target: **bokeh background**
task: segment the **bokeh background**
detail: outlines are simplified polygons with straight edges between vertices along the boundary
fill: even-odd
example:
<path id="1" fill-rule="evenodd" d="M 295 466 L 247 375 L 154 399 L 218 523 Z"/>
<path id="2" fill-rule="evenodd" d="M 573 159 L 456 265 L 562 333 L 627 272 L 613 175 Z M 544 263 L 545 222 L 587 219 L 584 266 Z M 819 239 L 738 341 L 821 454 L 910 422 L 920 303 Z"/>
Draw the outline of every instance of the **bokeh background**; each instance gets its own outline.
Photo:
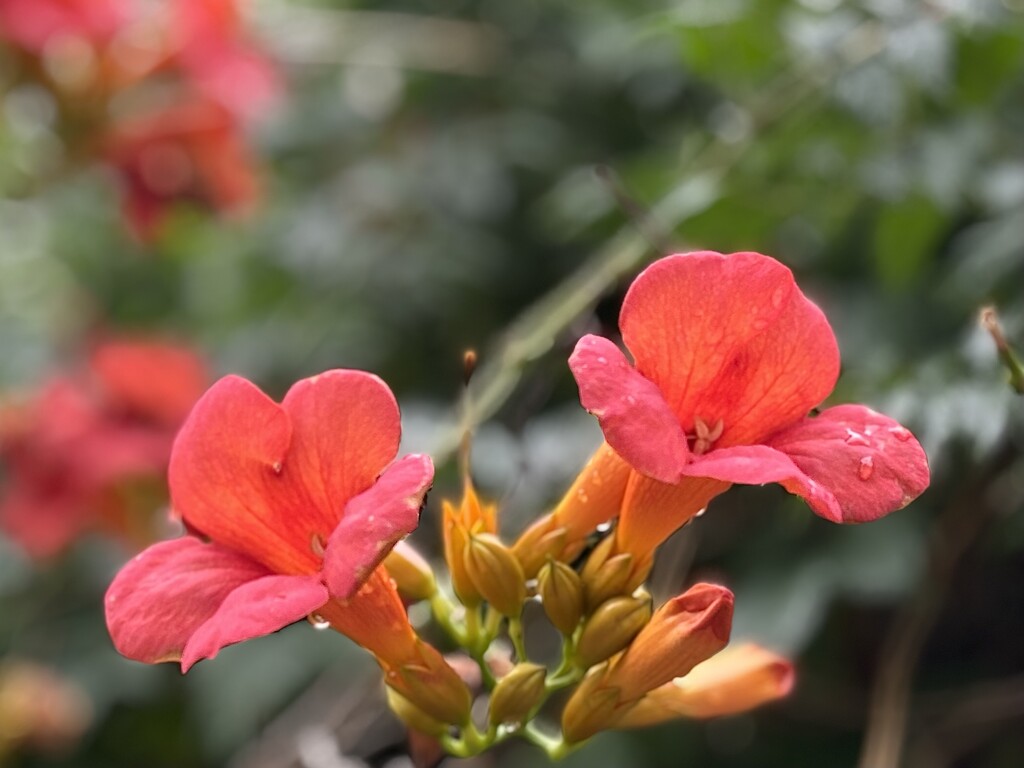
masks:
<path id="1" fill-rule="evenodd" d="M 192 3 L 210 10 L 160 37 L 176 2 L 143 2 L 149 22 L 130 41 L 144 62 L 126 75 L 103 23 L 90 21 L 34 46 L 20 31 L 29 4 L 0 0 L 0 390 L 12 414 L 62 374 L 93 382 L 89 353 L 112 338 L 172 340 L 197 351 L 213 376 L 237 371 L 279 396 L 293 380 L 332 367 L 368 368 L 385 377 L 401 400 L 407 448 L 432 451 L 442 469 L 415 544 L 436 553 L 440 499 L 458 492 L 452 451 L 457 441 L 463 350 L 475 347 L 482 361 L 469 391 L 477 430 L 473 470 L 483 493 L 502 502 L 503 531 L 512 535 L 553 502 L 600 439 L 580 405 L 565 360 L 580 333 L 614 334 L 618 305 L 633 274 L 660 254 L 691 248 L 762 251 L 785 262 L 835 326 L 845 364 L 833 402 L 860 401 L 898 417 L 922 439 L 933 466 L 933 487 L 914 505 L 866 527 L 833 527 L 777 488 L 734 489 L 663 548 L 652 588 L 665 598 L 697 579 L 725 582 L 737 593 L 734 638 L 756 640 L 797 659 L 797 687 L 788 699 L 751 714 L 706 723 L 678 722 L 640 733 L 601 735 L 565 762 L 569 766 L 809 766 L 1014 768 L 1024 761 L 1024 408 L 977 317 L 982 305 L 996 304 L 1008 338 L 1024 346 L 1024 6 L 1020 0 L 485 0 L 271 1 Z M 402 731 L 384 709 L 373 662 L 345 640 L 302 624 L 228 650 L 182 677 L 175 666 L 146 667 L 118 657 L 102 624 L 102 592 L 138 539 L 91 529 L 43 556 L 0 532 L 0 763 L 16 766 L 206 767 L 408 765 Z M 513 742 L 473 764 L 528 767 L 544 760 L 531 746 Z M 165 515 L 158 488 L 131 495 L 132 514 Z M 175 111 L 199 98 L 216 106 L 195 125 Z M 9 455 L 0 494 L 10 494 L 18 473 Z"/>

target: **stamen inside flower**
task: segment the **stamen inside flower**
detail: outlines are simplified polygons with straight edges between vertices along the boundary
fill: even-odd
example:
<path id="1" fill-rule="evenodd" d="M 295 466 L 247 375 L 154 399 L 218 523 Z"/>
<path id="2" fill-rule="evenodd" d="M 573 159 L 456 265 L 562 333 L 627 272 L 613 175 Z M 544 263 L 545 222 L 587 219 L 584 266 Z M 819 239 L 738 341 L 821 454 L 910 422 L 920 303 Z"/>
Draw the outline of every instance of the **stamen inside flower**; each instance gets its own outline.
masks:
<path id="1" fill-rule="evenodd" d="M 706 453 L 711 447 L 714 442 L 722 436 L 724 429 L 724 424 L 722 419 L 718 419 L 710 429 L 706 422 L 699 417 L 695 417 L 694 424 L 694 434 L 688 436 L 692 442 L 691 449 L 694 454 L 699 455 Z"/>
<path id="2" fill-rule="evenodd" d="M 312 533 L 310 544 L 311 549 L 315 556 L 320 558 L 324 557 L 325 547 L 324 539 L 317 533 Z"/>

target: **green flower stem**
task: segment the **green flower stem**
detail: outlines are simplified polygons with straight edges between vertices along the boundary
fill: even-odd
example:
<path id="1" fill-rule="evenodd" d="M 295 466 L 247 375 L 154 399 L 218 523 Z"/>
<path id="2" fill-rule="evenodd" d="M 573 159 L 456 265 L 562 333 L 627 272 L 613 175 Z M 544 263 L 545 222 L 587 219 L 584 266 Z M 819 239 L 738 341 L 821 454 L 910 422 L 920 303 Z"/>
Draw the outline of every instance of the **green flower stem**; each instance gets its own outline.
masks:
<path id="1" fill-rule="evenodd" d="M 465 640 L 464 647 L 474 656 L 482 652 L 481 643 L 481 618 L 479 606 L 469 607 L 467 606 L 465 610 Z"/>
<path id="2" fill-rule="evenodd" d="M 564 758 L 579 745 L 567 743 L 561 736 L 551 736 L 542 732 L 533 722 L 526 725 L 522 731 L 522 737 L 529 741 L 543 750 L 551 760 L 555 761 Z"/>
<path id="3" fill-rule="evenodd" d="M 515 653 L 517 662 L 524 662 L 528 660 L 525 647 L 523 628 L 522 622 L 519 616 L 514 618 L 509 618 L 508 629 L 508 634 L 513 646 Z"/>
<path id="4" fill-rule="evenodd" d="M 434 617 L 437 622 L 446 632 L 456 644 L 466 648 L 468 639 L 466 628 L 458 625 L 452 616 L 458 608 L 439 588 L 430 598 L 430 606 Z"/>

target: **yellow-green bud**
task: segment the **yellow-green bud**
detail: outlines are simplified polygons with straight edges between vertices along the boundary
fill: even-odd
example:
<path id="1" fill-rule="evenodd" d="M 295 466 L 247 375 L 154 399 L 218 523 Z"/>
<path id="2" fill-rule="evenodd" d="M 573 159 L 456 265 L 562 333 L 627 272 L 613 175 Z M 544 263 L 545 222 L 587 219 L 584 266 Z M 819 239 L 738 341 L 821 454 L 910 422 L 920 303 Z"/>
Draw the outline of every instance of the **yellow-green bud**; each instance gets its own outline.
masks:
<path id="1" fill-rule="evenodd" d="M 535 523 L 514 543 L 512 551 L 521 564 L 525 578 L 534 578 L 548 558 L 561 559 L 568 542 L 568 530 L 563 526 L 557 526 L 549 515 Z"/>
<path id="2" fill-rule="evenodd" d="M 517 617 L 520 613 L 526 597 L 525 579 L 521 566 L 510 550 L 494 534 L 483 533 L 470 536 L 465 552 L 465 571 L 473 585 L 483 598 L 501 614 L 511 617 Z"/>
<path id="3" fill-rule="evenodd" d="M 605 660 L 627 647 L 650 619 L 652 614 L 652 606 L 649 594 L 638 597 L 616 597 L 603 603 L 586 621 L 575 650 L 575 656 L 578 666 L 585 669 Z"/>
<path id="4" fill-rule="evenodd" d="M 401 596 L 407 601 L 414 602 L 431 598 L 437 590 L 434 574 L 428 562 L 409 544 L 403 540 L 399 542 L 386 557 L 383 562 L 388 574 L 395 582 Z"/>
<path id="5" fill-rule="evenodd" d="M 520 723 L 528 719 L 534 709 L 542 702 L 545 692 L 546 668 L 540 665 L 526 662 L 517 665 L 504 677 L 498 682 L 491 694 L 489 708 L 489 719 L 491 724 L 496 726 L 501 724 Z"/>
<path id="6" fill-rule="evenodd" d="M 584 593 L 582 581 L 577 573 L 568 565 L 556 560 L 550 560 L 539 570 L 537 589 L 542 601 L 542 606 L 551 623 L 564 635 L 571 635 L 578 625 L 584 610 Z"/>
<path id="7" fill-rule="evenodd" d="M 611 598 L 629 593 L 629 581 L 632 569 L 633 556 L 627 552 L 610 557 L 599 566 L 588 573 L 585 569 L 582 577 L 586 607 L 589 612 L 593 612 L 596 608 Z"/>
<path id="8" fill-rule="evenodd" d="M 462 726 L 469 722 L 471 705 L 471 694 L 466 684 L 458 674 L 433 647 L 419 640 L 419 663 L 414 662 L 401 665 L 395 669 L 388 669 L 385 678 L 386 683 L 427 715 L 442 723 Z"/>
<path id="9" fill-rule="evenodd" d="M 619 689 L 603 685 L 608 664 L 603 664 L 590 672 L 579 685 L 567 702 L 562 712 L 562 725 L 563 737 L 567 742 L 576 743 L 583 741 L 612 724 L 617 718 L 617 710 L 619 702 Z"/>
<path id="10" fill-rule="evenodd" d="M 386 694 L 389 707 L 404 724 L 410 728 L 431 736 L 438 737 L 446 734 L 449 727 L 425 713 L 419 708 L 391 687 L 386 687 Z"/>

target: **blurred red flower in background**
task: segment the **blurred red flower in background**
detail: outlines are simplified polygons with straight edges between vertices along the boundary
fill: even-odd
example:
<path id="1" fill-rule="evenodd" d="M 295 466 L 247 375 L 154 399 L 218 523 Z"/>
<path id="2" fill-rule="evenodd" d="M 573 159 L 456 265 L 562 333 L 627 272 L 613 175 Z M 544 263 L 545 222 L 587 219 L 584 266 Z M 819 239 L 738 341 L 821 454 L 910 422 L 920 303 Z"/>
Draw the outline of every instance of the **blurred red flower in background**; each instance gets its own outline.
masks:
<path id="1" fill-rule="evenodd" d="M 47 46 L 60 38 L 75 38 L 96 46 L 106 45 L 131 16 L 132 0 L 0 0 L 0 39 L 4 39 L 18 47 L 37 54 L 43 54 Z"/>
<path id="2" fill-rule="evenodd" d="M 117 173 L 122 185 L 124 215 L 135 232 L 145 240 L 154 236 L 172 208 L 185 200 L 225 214 L 241 214 L 251 210 L 259 195 L 255 164 L 236 118 L 224 107 L 210 100 L 194 99 L 173 104 L 156 112 L 128 119 L 114 127 L 106 141 L 105 158 Z"/>
<path id="3" fill-rule="evenodd" d="M 166 343 L 122 340 L 103 343 L 94 348 L 84 369 L 53 377 L 27 402 L 6 405 L 0 412 L 0 456 L 6 476 L 0 502 L 0 526 L 32 556 L 45 557 L 59 553 L 83 532 L 95 528 L 106 529 L 137 547 L 153 538 L 153 512 L 164 500 L 163 482 L 174 434 L 208 381 L 204 365 L 191 350 Z"/>
<path id="4" fill-rule="evenodd" d="M 137 236 L 148 241 L 157 235 L 169 209 L 181 202 L 194 204 L 218 214 L 240 214 L 249 211 L 259 196 L 254 161 L 244 134 L 245 122 L 264 113 L 280 89 L 279 71 L 248 35 L 237 0 L 176 0 L 166 3 L 149 3 L 136 0 L 0 0 L 0 37 L 20 52 L 20 75 L 47 87 L 60 107 L 63 120 L 58 127 L 72 163 L 99 161 L 112 165 L 123 182 L 125 218 Z"/>
<path id="5" fill-rule="evenodd" d="M 187 0 L 175 3 L 171 31 L 171 44 L 174 61 L 204 96 L 218 102 L 238 115 L 251 116 L 263 113 L 280 89 L 279 74 L 271 62 L 247 36 L 243 18 L 236 0 Z"/>

